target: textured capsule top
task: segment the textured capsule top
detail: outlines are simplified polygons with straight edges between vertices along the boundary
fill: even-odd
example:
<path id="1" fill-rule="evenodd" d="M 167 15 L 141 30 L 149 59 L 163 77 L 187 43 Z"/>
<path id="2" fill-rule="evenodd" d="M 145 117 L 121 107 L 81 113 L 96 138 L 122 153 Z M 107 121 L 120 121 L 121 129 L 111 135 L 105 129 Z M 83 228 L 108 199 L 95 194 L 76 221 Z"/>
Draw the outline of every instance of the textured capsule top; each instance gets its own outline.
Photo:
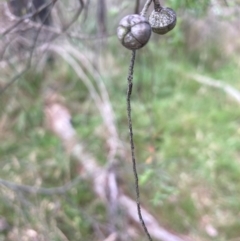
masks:
<path id="1" fill-rule="evenodd" d="M 132 50 L 142 48 L 148 41 L 151 35 L 151 27 L 147 19 L 144 17 L 140 15 L 136 14 L 131 14 L 133 15 L 128 15 L 123 18 L 120 22 L 117 31 L 118 38 L 125 47 Z"/>
<path id="2" fill-rule="evenodd" d="M 170 8 L 161 7 L 161 8 L 152 12 L 149 18 L 149 22 L 152 28 L 153 32 L 160 34 L 164 34 L 171 30 L 175 27 L 176 23 L 176 14 L 174 10 Z"/>

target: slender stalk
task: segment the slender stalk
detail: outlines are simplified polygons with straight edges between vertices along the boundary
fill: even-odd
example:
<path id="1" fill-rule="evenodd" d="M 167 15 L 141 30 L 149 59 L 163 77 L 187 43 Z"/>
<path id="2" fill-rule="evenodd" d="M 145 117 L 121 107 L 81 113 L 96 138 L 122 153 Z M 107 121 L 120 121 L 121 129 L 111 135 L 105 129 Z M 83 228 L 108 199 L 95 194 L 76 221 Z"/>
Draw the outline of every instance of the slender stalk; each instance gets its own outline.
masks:
<path id="1" fill-rule="evenodd" d="M 144 6 L 140 14 L 142 16 L 146 17 L 147 12 L 152 2 L 152 0 L 147 0 L 147 1 Z"/>
<path id="2" fill-rule="evenodd" d="M 153 0 L 155 12 L 156 11 L 162 10 L 160 9 L 162 8 L 159 0 Z"/>
<path id="3" fill-rule="evenodd" d="M 134 13 L 137 14 L 139 13 L 139 10 L 140 0 L 136 0 L 135 5 Z"/>
<path id="4" fill-rule="evenodd" d="M 132 159 L 133 169 L 135 180 L 136 196 L 136 200 L 138 213 L 139 219 L 146 234 L 149 240 L 150 241 L 152 241 L 152 239 L 145 224 L 144 220 L 141 213 L 140 198 L 139 186 L 138 181 L 138 177 L 136 164 L 135 151 L 134 152 L 135 146 L 134 148 L 133 133 L 132 123 L 131 114 L 131 97 L 133 82 L 132 83 L 133 78 L 133 74 L 134 64 L 135 60 L 136 52 L 135 50 L 132 50 L 132 55 L 130 64 L 129 68 L 128 81 L 127 100 L 127 108 L 128 122 L 130 138 L 131 152 Z"/>

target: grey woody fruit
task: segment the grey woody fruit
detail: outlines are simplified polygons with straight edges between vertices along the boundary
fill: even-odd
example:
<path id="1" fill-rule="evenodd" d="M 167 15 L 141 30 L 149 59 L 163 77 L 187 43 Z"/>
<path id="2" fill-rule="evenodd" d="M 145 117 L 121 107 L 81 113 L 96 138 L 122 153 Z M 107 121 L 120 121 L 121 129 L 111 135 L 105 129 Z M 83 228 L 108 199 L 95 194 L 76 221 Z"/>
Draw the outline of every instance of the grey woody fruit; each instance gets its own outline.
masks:
<path id="1" fill-rule="evenodd" d="M 152 31 L 158 34 L 165 34 L 174 28 L 176 24 L 177 19 L 175 11 L 173 9 L 165 7 L 160 7 L 160 8 L 153 10 L 149 18 L 149 22 L 152 28 Z"/>
<path id="2" fill-rule="evenodd" d="M 120 22 L 117 31 L 117 35 L 123 46 L 131 50 L 141 49 L 144 45 L 146 45 L 151 35 L 151 27 L 147 19 L 147 18 L 137 14 L 131 14 L 133 15 L 128 15 L 123 18 Z"/>

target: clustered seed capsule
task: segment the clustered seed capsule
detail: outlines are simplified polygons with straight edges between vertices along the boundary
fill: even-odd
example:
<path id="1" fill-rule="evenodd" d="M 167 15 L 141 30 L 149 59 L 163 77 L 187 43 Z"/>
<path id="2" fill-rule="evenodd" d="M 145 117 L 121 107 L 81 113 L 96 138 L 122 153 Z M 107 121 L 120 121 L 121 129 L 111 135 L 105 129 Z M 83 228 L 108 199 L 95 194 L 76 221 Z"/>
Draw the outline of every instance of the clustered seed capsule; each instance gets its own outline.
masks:
<path id="1" fill-rule="evenodd" d="M 123 18 L 120 22 L 118 27 L 117 32 L 118 37 L 122 44 L 122 45 L 131 50 L 139 49 L 146 45 L 149 40 L 151 35 L 151 31 L 152 31 L 158 34 L 165 34 L 174 28 L 176 24 L 177 19 L 176 14 L 174 10 L 170 8 L 161 6 L 159 0 L 154 0 L 154 9 L 150 16 L 148 20 L 145 16 L 149 7 L 151 3 L 151 0 L 148 0 L 145 5 L 144 9 L 141 13 L 141 15 L 137 14 L 128 15 Z"/>
<path id="2" fill-rule="evenodd" d="M 158 34 L 165 34 L 174 28 L 176 24 L 176 20 L 177 20 L 175 11 L 173 9 L 165 7 L 160 7 L 160 8 L 153 10 L 149 18 L 149 22 L 152 28 L 152 31 Z"/>
<path id="3" fill-rule="evenodd" d="M 128 15 L 123 18 L 120 22 L 117 30 L 117 34 L 120 41 L 121 41 L 122 45 L 131 50 L 141 49 L 144 45 L 146 45 L 151 35 L 151 27 L 147 19 L 144 17 L 140 15 L 136 14 L 131 14 L 133 15 Z"/>

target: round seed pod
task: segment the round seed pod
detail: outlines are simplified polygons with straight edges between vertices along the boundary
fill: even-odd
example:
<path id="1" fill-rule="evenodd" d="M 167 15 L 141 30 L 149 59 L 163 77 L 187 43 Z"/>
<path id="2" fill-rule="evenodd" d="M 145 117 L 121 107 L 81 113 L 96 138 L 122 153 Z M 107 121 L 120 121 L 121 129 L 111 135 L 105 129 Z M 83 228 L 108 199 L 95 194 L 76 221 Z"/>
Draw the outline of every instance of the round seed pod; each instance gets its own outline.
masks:
<path id="1" fill-rule="evenodd" d="M 173 9 L 165 7 L 160 7 L 160 8 L 153 10 L 149 18 L 149 22 L 152 28 L 152 31 L 158 34 L 162 34 L 161 35 L 165 34 L 174 28 L 176 24 L 177 19 L 175 11 Z"/>
<path id="2" fill-rule="evenodd" d="M 120 22 L 117 31 L 117 35 L 123 46 L 131 50 L 141 49 L 144 45 L 146 45 L 151 35 L 151 27 L 147 19 L 147 18 L 137 14 L 131 14 L 133 15 L 128 15 L 123 18 Z"/>

